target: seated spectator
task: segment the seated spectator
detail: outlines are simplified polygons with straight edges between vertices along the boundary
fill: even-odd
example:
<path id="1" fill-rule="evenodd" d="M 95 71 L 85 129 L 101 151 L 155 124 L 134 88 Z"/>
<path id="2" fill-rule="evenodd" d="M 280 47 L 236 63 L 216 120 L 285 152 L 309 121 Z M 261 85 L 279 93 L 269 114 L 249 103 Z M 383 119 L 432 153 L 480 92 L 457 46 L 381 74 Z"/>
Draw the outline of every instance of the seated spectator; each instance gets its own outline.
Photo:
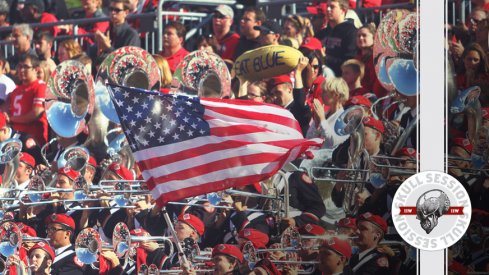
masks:
<path id="1" fill-rule="evenodd" d="M 287 18 L 284 23 L 284 36 L 297 39 L 300 46 L 303 42 L 304 38 L 310 36 L 314 36 L 314 32 L 310 23 L 309 19 L 296 15 L 294 15 Z"/>
<path id="2" fill-rule="evenodd" d="M 48 124 L 44 107 L 46 91 L 46 84 L 38 80 L 36 71 L 39 67 L 39 59 L 34 55 L 28 54 L 21 57 L 17 66 L 19 71 L 18 77 L 21 84 L 7 97 L 7 101 L 9 120 L 13 129 L 32 135 L 38 144 L 42 145 L 47 142 L 48 134 Z"/>
<path id="3" fill-rule="evenodd" d="M 54 38 L 52 34 L 48 31 L 43 31 L 39 32 L 36 32 L 34 36 L 34 44 L 36 52 L 38 56 L 41 61 L 45 61 L 45 63 L 49 69 L 50 72 L 54 71 L 56 67 L 56 63 L 54 61 L 52 57 L 52 54 Z"/>
<path id="4" fill-rule="evenodd" d="M 378 79 L 377 75 L 375 71 L 373 53 L 374 40 L 374 36 L 376 32 L 376 28 L 374 24 L 370 23 L 365 25 L 358 29 L 356 39 L 356 44 L 358 49 L 358 53 L 354 58 L 364 63 L 365 67 L 365 73 L 361 81 L 361 85 L 368 91 L 375 93 L 377 97 L 381 97 L 387 94 L 387 90 L 382 87 Z"/>
<path id="5" fill-rule="evenodd" d="M 52 71 L 50 70 L 49 66 L 46 61 L 40 61 L 39 69 L 37 71 L 37 79 L 43 81 L 44 83 L 48 83 L 49 79 L 51 76 Z"/>
<path id="6" fill-rule="evenodd" d="M 175 71 L 177 66 L 184 57 L 189 53 L 183 46 L 185 39 L 186 32 L 185 28 L 181 23 L 174 21 L 167 23 L 163 33 L 163 50 L 160 54 L 166 59 L 169 65 L 172 75 Z"/>
<path id="7" fill-rule="evenodd" d="M 333 78 L 323 82 L 321 87 L 322 93 L 322 99 L 325 105 L 323 105 L 316 97 L 313 101 L 312 114 L 312 119 L 306 135 L 307 138 L 323 138 L 324 140 L 323 148 L 333 149 L 334 148 L 348 139 L 348 135 L 342 136 L 337 135 L 333 129 L 337 119 L 343 113 L 345 104 L 349 97 L 349 92 L 347 84 L 342 78 Z"/>
<path id="8" fill-rule="evenodd" d="M 212 22 L 213 30 L 213 34 L 217 41 L 218 45 L 218 50 L 217 54 L 223 59 L 233 60 L 240 36 L 232 31 L 231 32 L 231 27 L 233 23 L 234 12 L 232 8 L 226 5 L 218 5 L 214 11 L 213 16 Z"/>
<path id="9" fill-rule="evenodd" d="M 481 89 L 481 93 L 479 97 L 482 106 L 489 106 L 489 65 L 486 54 L 478 43 L 474 43 L 466 47 L 463 56 L 462 54 L 463 66 L 461 72 L 457 74 L 456 80 L 457 84 L 457 88 L 462 90 L 472 86 L 479 86 Z"/>
<path id="10" fill-rule="evenodd" d="M 27 54 L 37 55 L 35 50 L 31 47 L 31 43 L 33 38 L 33 31 L 31 27 L 27 24 L 14 24 L 12 31 L 13 44 L 15 49 L 15 54 L 7 58 L 11 69 L 10 74 L 16 82 L 17 79 L 17 65 L 21 56 Z"/>
<path id="11" fill-rule="evenodd" d="M 22 10 L 22 15 L 26 23 L 44 23 L 59 22 L 55 15 L 51 14 L 52 13 L 45 12 L 45 4 L 43 0 L 27 0 L 23 9 Z M 49 27 L 40 29 L 41 28 L 35 28 L 34 31 L 47 30 L 51 32 L 55 36 L 59 35 L 60 30 L 58 26 Z"/>
<path id="12" fill-rule="evenodd" d="M 8 20 L 9 10 L 9 5 L 6 0 L 1 0 L 0 3 L 0 27 L 6 27 L 10 25 L 10 24 Z M 7 32 L 4 32 L 0 33 L 0 37 L 3 41 L 4 40 L 8 37 L 9 33 Z"/>
<path id="13" fill-rule="evenodd" d="M 89 50 L 90 55 L 93 60 L 102 53 L 109 53 L 118 48 L 125 46 L 131 46 L 140 47 L 141 43 L 138 32 L 129 26 L 126 19 L 129 13 L 130 6 L 128 0 L 111 0 L 109 9 L 110 11 L 110 23 L 108 33 L 104 33 L 100 30 L 95 30 L 95 40 L 96 44 L 91 46 Z"/>
<path id="14" fill-rule="evenodd" d="M 62 62 L 79 56 L 83 53 L 82 49 L 80 45 L 76 40 L 70 39 L 69 40 L 65 40 L 60 43 L 58 47 L 57 58 L 59 63 L 63 63 Z"/>
<path id="15" fill-rule="evenodd" d="M 264 12 L 260 8 L 254 7 L 246 8 L 240 21 L 240 36 L 235 52 L 233 60 L 234 60 L 242 54 L 247 51 L 255 49 L 259 47 L 260 45 L 259 41 L 260 31 L 255 28 L 262 25 L 262 24 L 266 19 Z"/>
<path id="16" fill-rule="evenodd" d="M 346 20 L 346 14 L 349 8 L 348 0 L 333 0 L 328 3 L 328 11 L 327 15 L 329 24 L 327 28 L 320 31 L 316 36 L 322 43 L 326 49 L 326 53 L 325 64 L 333 70 L 336 76 L 341 76 L 341 65 L 345 61 L 352 58 L 356 55 L 357 49 L 355 41 L 356 41 L 356 35 L 357 29 L 350 20 Z"/>
<path id="17" fill-rule="evenodd" d="M 201 35 L 203 36 L 199 36 L 196 40 L 196 50 L 205 50 L 209 52 L 216 53 L 217 55 L 218 49 L 218 45 L 215 39 L 212 35 L 208 36 L 207 36 Z"/>
<path id="18" fill-rule="evenodd" d="M 277 45 L 281 44 L 279 43 L 282 33 L 282 29 L 280 25 L 276 22 L 271 20 L 266 20 L 268 21 L 263 22 L 261 26 L 255 26 L 254 29 L 260 31 L 260 34 L 258 40 L 261 46 L 273 45 Z"/>
<path id="19" fill-rule="evenodd" d="M 370 92 L 361 86 L 361 80 L 364 75 L 365 66 L 362 62 L 355 59 L 351 59 L 346 61 L 345 61 L 341 67 L 342 73 L 342 77 L 348 85 L 350 96 L 351 97 L 364 94 Z"/>
<path id="20" fill-rule="evenodd" d="M 83 11 L 80 16 L 80 18 L 99 18 L 106 17 L 106 14 L 102 10 L 102 0 L 81 0 Z M 78 34 L 87 34 L 91 33 L 93 34 L 99 31 L 104 33 L 108 30 L 109 26 L 109 22 L 104 21 L 102 22 L 98 22 L 80 25 L 78 29 Z M 94 43 L 93 37 L 86 37 L 82 39 L 84 40 L 84 45 L 89 45 Z M 72 34 L 72 25 L 68 25 L 67 34 Z"/>
<path id="21" fill-rule="evenodd" d="M 330 69 L 325 67 L 323 62 L 324 58 L 322 51 L 322 47 L 321 42 L 317 39 L 313 37 L 307 37 L 303 42 L 299 49 L 309 60 L 309 64 L 304 70 L 302 74 L 303 83 L 305 88 L 307 92 L 307 103 L 312 107 L 313 98 L 317 98 L 323 104 L 321 93 L 322 95 L 321 85 L 325 79 L 324 75 L 325 69 L 331 71 Z M 335 75 L 331 72 L 330 75 L 332 76 Z"/>
<path id="22" fill-rule="evenodd" d="M 259 102 L 265 102 L 266 96 L 267 87 L 267 83 L 264 81 L 259 81 L 248 83 L 250 82 L 246 81 L 240 86 L 240 90 L 238 94 L 238 98 L 241 99 L 245 99 L 254 101 Z"/>
<path id="23" fill-rule="evenodd" d="M 168 94 L 170 90 L 170 86 L 172 79 L 172 74 L 168 63 L 167 60 L 160 55 L 154 54 L 156 55 L 152 55 L 159 67 L 161 75 L 161 86 L 160 91 L 163 93 Z"/>

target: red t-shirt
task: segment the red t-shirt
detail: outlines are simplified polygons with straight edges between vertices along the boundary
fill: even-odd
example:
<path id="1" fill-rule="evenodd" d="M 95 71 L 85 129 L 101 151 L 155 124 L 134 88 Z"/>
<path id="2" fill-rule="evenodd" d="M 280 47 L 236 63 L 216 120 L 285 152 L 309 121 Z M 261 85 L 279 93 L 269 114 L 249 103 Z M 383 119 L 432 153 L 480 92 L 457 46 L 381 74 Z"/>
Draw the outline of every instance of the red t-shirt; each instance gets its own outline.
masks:
<path id="1" fill-rule="evenodd" d="M 363 95 L 369 92 L 369 90 L 368 90 L 363 87 L 360 87 L 350 91 L 349 96 L 350 98 L 354 96 L 355 96 Z"/>
<path id="2" fill-rule="evenodd" d="M 54 15 L 50 13 L 45 12 L 41 14 L 40 23 L 45 23 L 58 22 L 58 20 Z M 44 28 L 41 30 L 46 30 L 50 31 L 53 35 L 53 36 L 57 36 L 60 31 L 60 29 L 56 26 L 52 26 L 54 27 Z"/>
<path id="3" fill-rule="evenodd" d="M 34 106 L 39 106 L 44 107 L 47 85 L 42 81 L 36 80 L 26 85 L 18 85 L 10 95 L 9 93 L 9 111 L 12 117 L 23 115 L 27 114 Z M 36 140 L 41 145 L 46 143 L 48 138 L 48 123 L 46 115 L 44 111 L 39 119 L 29 123 L 12 123 L 12 128 L 18 131 L 27 133 L 32 135 Z"/>
<path id="4" fill-rule="evenodd" d="M 165 58 L 166 58 L 167 62 L 168 62 L 171 73 L 174 74 L 175 71 L 177 66 L 182 59 L 187 55 L 190 53 L 185 49 L 182 47 L 181 49 L 174 54 L 168 57 L 164 56 L 162 51 L 160 54 L 161 55 Z"/>
<path id="5" fill-rule="evenodd" d="M 218 41 L 218 50 L 217 54 L 223 59 L 228 59 L 234 61 L 234 57 L 236 48 L 240 37 L 239 34 L 235 33 L 228 33 L 228 34 L 224 36 L 221 40 Z"/>

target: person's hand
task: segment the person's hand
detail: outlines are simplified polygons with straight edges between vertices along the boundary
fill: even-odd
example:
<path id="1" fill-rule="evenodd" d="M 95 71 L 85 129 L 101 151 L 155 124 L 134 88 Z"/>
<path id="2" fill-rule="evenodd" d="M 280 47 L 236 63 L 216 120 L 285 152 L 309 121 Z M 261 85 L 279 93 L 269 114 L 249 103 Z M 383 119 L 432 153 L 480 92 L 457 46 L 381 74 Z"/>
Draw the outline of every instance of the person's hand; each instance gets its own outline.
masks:
<path id="1" fill-rule="evenodd" d="M 159 248 L 158 243 L 154 241 L 145 241 L 140 244 L 140 248 L 141 246 L 145 251 L 150 252 L 152 252 Z"/>
<path id="2" fill-rule="evenodd" d="M 58 25 L 58 29 L 59 28 L 61 33 L 64 34 L 71 34 L 73 29 L 73 25 L 69 24 L 65 25 Z"/>
<path id="3" fill-rule="evenodd" d="M 461 58 L 463 54 L 464 50 L 464 46 L 462 45 L 461 41 L 453 42 L 454 41 L 450 42 L 450 49 L 452 53 L 453 56 L 457 58 Z"/>
<path id="4" fill-rule="evenodd" d="M 371 196 L 370 195 L 368 191 L 365 190 L 361 192 L 356 194 L 355 200 L 357 205 L 359 206 L 363 206 L 364 205 L 367 198 Z"/>
<path id="5" fill-rule="evenodd" d="M 284 218 L 281 220 L 282 228 L 294 227 L 296 226 L 296 222 L 294 218 Z"/>
<path id="6" fill-rule="evenodd" d="M 101 252 L 101 256 L 105 258 L 109 263 L 110 261 L 111 268 L 115 268 L 116 266 L 120 265 L 120 262 L 117 256 L 113 251 L 105 250 Z"/>
<path id="7" fill-rule="evenodd" d="M 313 103 L 313 109 L 314 115 L 318 121 L 318 124 L 315 126 L 319 126 L 319 122 L 320 123 L 325 120 L 325 116 L 324 107 L 321 103 L 317 98 L 314 98 Z"/>
<path id="8" fill-rule="evenodd" d="M 306 68 L 309 63 L 309 59 L 307 57 L 303 56 L 299 59 L 299 62 L 296 68 L 296 72 L 299 73 L 300 73 Z"/>
<path id="9" fill-rule="evenodd" d="M 233 206 L 237 212 L 242 212 L 247 210 L 248 209 L 247 206 L 242 204 L 242 202 L 238 201 L 233 204 Z"/>
<path id="10" fill-rule="evenodd" d="M 110 38 L 108 34 L 107 35 L 103 33 L 99 30 L 98 29 L 95 33 L 95 40 L 100 50 L 105 50 L 111 47 L 111 42 Z"/>

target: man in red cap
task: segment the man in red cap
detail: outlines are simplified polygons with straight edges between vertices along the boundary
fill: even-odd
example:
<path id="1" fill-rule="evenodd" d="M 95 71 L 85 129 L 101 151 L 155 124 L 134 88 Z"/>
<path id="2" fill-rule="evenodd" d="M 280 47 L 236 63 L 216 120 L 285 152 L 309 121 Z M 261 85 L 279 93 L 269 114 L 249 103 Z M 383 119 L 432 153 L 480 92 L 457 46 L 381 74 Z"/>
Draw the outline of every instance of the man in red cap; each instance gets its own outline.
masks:
<path id="1" fill-rule="evenodd" d="M 75 180 L 80 176 L 80 173 L 70 167 L 64 167 L 58 169 L 57 179 L 56 184 L 56 188 L 69 189 L 73 189 Z M 59 198 L 59 199 L 68 200 L 74 199 L 74 192 L 62 192 L 58 194 Z"/>
<path id="2" fill-rule="evenodd" d="M 370 157 L 384 154 L 381 145 L 383 140 L 384 126 L 381 121 L 369 116 L 365 116 L 362 120 L 364 130 L 363 137 L 363 148 L 357 148 L 354 150 L 360 150 L 364 149 Z M 360 164 L 363 167 L 368 160 L 365 159 L 363 154 L 359 156 L 360 159 L 353 160 L 348 157 L 352 154 L 349 153 L 352 137 L 350 134 L 350 138 L 336 148 L 333 152 L 332 160 L 336 167 L 351 168 L 351 163 L 355 162 Z M 375 190 L 374 186 L 368 183 L 361 193 L 355 194 L 355 205 L 361 207 Z M 343 183 L 336 183 L 332 192 L 331 197 L 336 206 L 340 207 L 343 205 L 344 197 Z M 344 179 L 348 176 L 345 170 L 337 174 L 337 178 Z M 363 180 L 370 181 L 369 177 Z"/>
<path id="3" fill-rule="evenodd" d="M 178 218 L 178 220 L 175 226 L 175 230 L 177 234 L 179 241 L 182 241 L 187 238 L 191 238 L 196 242 L 203 236 L 205 229 L 204 224 L 200 218 L 195 215 L 188 213 L 182 213 Z"/>
<path id="4" fill-rule="evenodd" d="M 93 180 L 96 172 L 97 167 L 97 163 L 96 159 L 92 156 L 90 156 L 85 170 L 84 177 L 88 185 L 92 185 L 93 184 Z"/>
<path id="5" fill-rule="evenodd" d="M 268 89 L 270 92 L 270 96 L 272 103 L 285 108 L 291 112 L 299 123 L 303 134 L 307 133 L 309 123 L 311 116 L 311 112 L 309 106 L 305 102 L 305 93 L 302 91 L 303 87 L 293 87 L 291 78 L 287 75 L 280 75 L 270 79 L 268 83 Z M 299 65 L 307 66 L 308 60 L 307 58 L 302 58 Z"/>
<path id="6" fill-rule="evenodd" d="M 46 218 L 46 233 L 50 243 L 55 250 L 55 256 L 52 268 L 52 274 L 66 275 L 75 274 L 83 274 L 83 268 L 84 264 L 76 257 L 74 247 L 71 242 L 75 228 L 75 221 L 69 216 L 65 214 L 52 214 Z"/>
<path id="7" fill-rule="evenodd" d="M 355 273 L 356 274 L 364 274 L 368 271 L 371 274 L 391 274 L 389 268 L 389 262 L 388 255 L 378 249 L 377 246 L 387 232 L 387 222 L 381 217 L 368 212 L 362 214 L 357 217 L 357 233 L 358 237 L 355 241 L 355 243 L 359 248 L 359 253 L 353 256 L 350 261 L 350 266 Z"/>
<path id="8" fill-rule="evenodd" d="M 346 241 L 340 239 L 336 237 L 331 238 L 331 239 L 324 241 L 320 249 L 319 256 L 319 269 L 323 275 L 342 274 L 352 274 L 349 269 L 347 269 L 348 260 L 350 259 L 352 254 L 352 250 L 350 244 Z"/>
<path id="9" fill-rule="evenodd" d="M 243 255 L 240 250 L 236 246 L 228 244 L 218 244 L 213 248 L 212 253 L 212 261 L 214 264 L 214 275 L 222 275 L 229 274 L 236 275 L 240 274 L 239 270 L 240 266 L 243 262 Z"/>
<path id="10" fill-rule="evenodd" d="M 19 164 L 16 172 L 15 179 L 16 180 L 18 185 L 18 189 L 25 189 L 28 187 L 32 173 L 36 165 L 36 162 L 33 156 L 28 153 L 24 152 L 21 152 L 20 155 L 19 160 Z"/>
<path id="11" fill-rule="evenodd" d="M 28 252 L 30 264 L 30 268 L 33 275 L 47 275 L 52 274 L 51 269 L 53 262 L 55 258 L 55 253 L 53 249 L 49 244 L 43 242 L 39 242 L 31 248 Z"/>

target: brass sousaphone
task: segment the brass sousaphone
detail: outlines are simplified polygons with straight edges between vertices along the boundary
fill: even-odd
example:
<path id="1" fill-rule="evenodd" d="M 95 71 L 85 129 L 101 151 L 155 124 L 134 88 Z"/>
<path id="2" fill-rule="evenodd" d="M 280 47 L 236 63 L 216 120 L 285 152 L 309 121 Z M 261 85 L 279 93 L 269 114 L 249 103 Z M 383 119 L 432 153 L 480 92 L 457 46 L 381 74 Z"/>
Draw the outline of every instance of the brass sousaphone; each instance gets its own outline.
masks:
<path id="1" fill-rule="evenodd" d="M 105 84 L 112 84 L 149 90 L 159 90 L 161 83 L 161 74 L 157 64 L 151 54 L 141 48 L 130 46 L 120 48 L 109 54 L 100 66 L 96 78 L 95 89 L 97 104 L 104 115 L 111 121 L 118 124 L 120 123 L 116 112 Z"/>
<path id="2" fill-rule="evenodd" d="M 204 98 L 220 98 L 229 97 L 231 94 L 231 79 L 229 71 L 224 61 L 216 54 L 208 52 L 204 50 L 198 50 L 191 53 L 181 60 L 174 74 L 171 86 L 171 92 L 177 94 L 183 94 L 189 96 L 196 96 Z"/>
<path id="3" fill-rule="evenodd" d="M 87 122 L 87 115 L 91 115 L 93 111 L 95 98 L 93 78 L 88 70 L 81 62 L 73 60 L 67 60 L 58 65 L 53 73 L 48 83 L 48 91 L 46 97 L 46 113 L 49 124 L 55 133 L 61 137 L 68 138 L 76 136 L 84 130 Z"/>

